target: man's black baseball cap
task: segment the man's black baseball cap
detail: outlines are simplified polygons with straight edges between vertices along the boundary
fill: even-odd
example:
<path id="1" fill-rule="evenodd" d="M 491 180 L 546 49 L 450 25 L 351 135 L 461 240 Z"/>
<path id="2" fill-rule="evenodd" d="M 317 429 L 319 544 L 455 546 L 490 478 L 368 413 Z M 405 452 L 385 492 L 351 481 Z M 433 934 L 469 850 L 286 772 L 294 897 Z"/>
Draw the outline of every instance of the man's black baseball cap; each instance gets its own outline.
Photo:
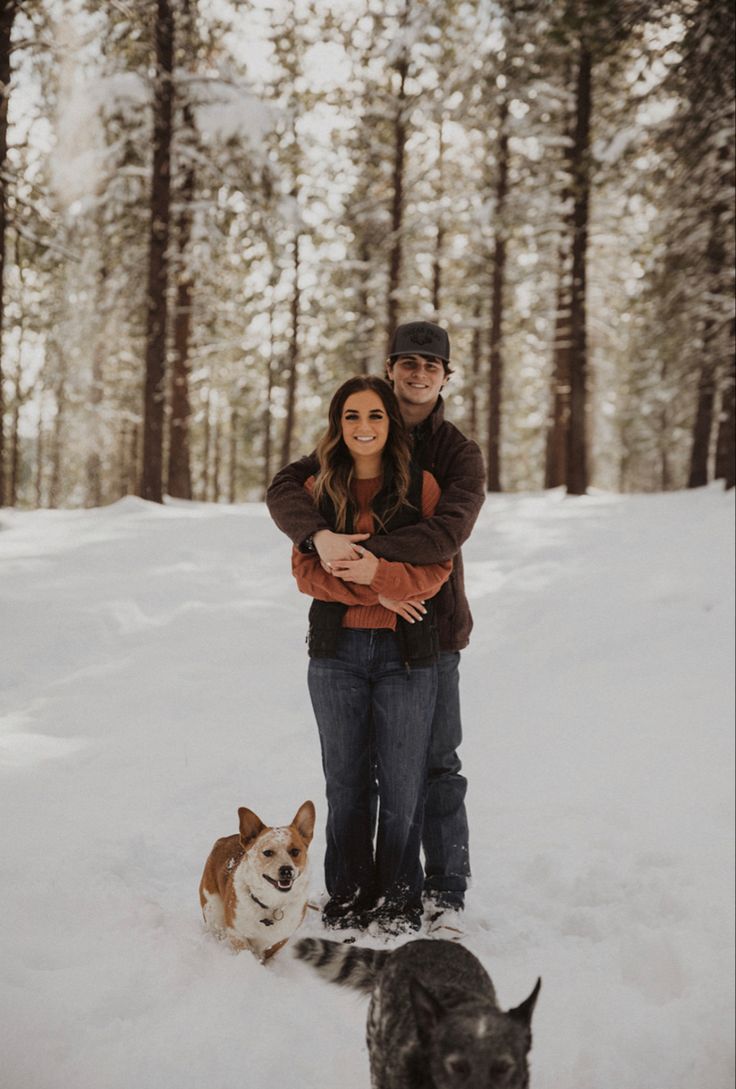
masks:
<path id="1" fill-rule="evenodd" d="M 435 357 L 448 364 L 450 360 L 450 345 L 448 333 L 441 327 L 432 323 L 419 321 L 399 325 L 393 334 L 389 356 L 391 360 L 401 356 L 420 355 L 426 357 Z"/>

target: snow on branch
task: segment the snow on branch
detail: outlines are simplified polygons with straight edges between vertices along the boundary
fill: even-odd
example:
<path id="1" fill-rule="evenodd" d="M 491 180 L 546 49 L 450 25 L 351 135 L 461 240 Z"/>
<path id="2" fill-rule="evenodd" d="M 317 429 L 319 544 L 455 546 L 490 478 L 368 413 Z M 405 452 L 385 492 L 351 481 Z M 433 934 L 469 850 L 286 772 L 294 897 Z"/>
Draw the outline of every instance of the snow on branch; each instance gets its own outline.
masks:
<path id="1" fill-rule="evenodd" d="M 197 130 L 204 141 L 211 143 L 245 140 L 253 152 L 260 152 L 265 156 L 264 140 L 276 123 L 276 111 L 256 95 L 248 84 L 219 75 L 215 77 L 202 77 L 188 75 L 186 82 L 196 88 L 193 106 Z M 177 81 L 180 87 L 184 81 L 180 76 Z"/>

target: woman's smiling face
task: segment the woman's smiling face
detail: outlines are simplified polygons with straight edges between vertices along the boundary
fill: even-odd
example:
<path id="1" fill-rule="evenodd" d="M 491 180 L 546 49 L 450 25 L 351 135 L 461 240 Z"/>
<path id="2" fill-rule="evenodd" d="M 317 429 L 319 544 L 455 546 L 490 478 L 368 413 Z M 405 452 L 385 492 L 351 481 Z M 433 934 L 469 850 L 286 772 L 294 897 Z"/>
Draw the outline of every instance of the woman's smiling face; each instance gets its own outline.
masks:
<path id="1" fill-rule="evenodd" d="M 343 440 L 354 461 L 360 459 L 376 458 L 377 472 L 380 465 L 380 458 L 389 436 L 389 418 L 380 396 L 372 390 L 363 390 L 350 395 L 346 400 L 342 411 L 341 424 Z"/>

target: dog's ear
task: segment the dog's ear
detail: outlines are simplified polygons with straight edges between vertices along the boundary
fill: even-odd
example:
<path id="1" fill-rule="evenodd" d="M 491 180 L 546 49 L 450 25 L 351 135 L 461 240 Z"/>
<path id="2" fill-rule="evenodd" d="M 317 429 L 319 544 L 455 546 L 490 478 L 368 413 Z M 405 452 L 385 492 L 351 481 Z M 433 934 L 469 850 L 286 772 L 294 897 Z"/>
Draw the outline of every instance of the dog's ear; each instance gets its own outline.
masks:
<path id="1" fill-rule="evenodd" d="M 239 819 L 240 837 L 243 847 L 247 849 L 249 845 L 259 834 L 266 827 L 257 815 L 246 807 L 240 807 L 238 811 Z"/>
<path id="2" fill-rule="evenodd" d="M 413 975 L 409 980 L 409 991 L 419 1038 L 425 1044 L 429 1039 L 438 1022 L 445 1013 L 444 1007 Z"/>
<path id="3" fill-rule="evenodd" d="M 528 1029 L 530 1029 L 532 1016 L 537 1000 L 541 986 L 541 978 L 538 978 L 535 986 L 528 998 L 517 1007 L 509 1010 L 507 1015 Z"/>
<path id="4" fill-rule="evenodd" d="M 314 804 L 310 801 L 306 801 L 298 810 L 292 822 L 292 825 L 304 841 L 308 847 L 313 837 L 315 821 L 316 817 Z"/>

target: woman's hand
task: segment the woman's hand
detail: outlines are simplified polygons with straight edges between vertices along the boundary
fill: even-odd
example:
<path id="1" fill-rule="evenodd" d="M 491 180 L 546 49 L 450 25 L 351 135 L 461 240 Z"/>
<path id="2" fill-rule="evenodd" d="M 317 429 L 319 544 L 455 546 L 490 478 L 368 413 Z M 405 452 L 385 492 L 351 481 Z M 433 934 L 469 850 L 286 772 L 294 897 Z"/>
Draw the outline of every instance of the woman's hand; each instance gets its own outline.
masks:
<path id="1" fill-rule="evenodd" d="M 378 558 L 367 550 L 359 546 L 353 546 L 359 553 L 361 558 L 354 560 L 339 560 L 323 565 L 328 572 L 345 581 L 366 585 L 370 585 L 375 577 L 379 564 Z"/>
<path id="2" fill-rule="evenodd" d="M 411 623 L 422 620 L 427 611 L 423 601 L 419 598 L 402 601 L 396 601 L 379 594 L 378 601 L 383 607 L 395 613 L 407 621 Z"/>
<path id="3" fill-rule="evenodd" d="M 341 534 L 325 529 L 319 531 L 313 535 L 314 546 L 323 566 L 327 570 L 327 565 L 338 560 L 345 560 L 357 558 L 360 554 L 355 542 L 366 540 L 370 535 L 366 533 L 352 534 Z"/>

